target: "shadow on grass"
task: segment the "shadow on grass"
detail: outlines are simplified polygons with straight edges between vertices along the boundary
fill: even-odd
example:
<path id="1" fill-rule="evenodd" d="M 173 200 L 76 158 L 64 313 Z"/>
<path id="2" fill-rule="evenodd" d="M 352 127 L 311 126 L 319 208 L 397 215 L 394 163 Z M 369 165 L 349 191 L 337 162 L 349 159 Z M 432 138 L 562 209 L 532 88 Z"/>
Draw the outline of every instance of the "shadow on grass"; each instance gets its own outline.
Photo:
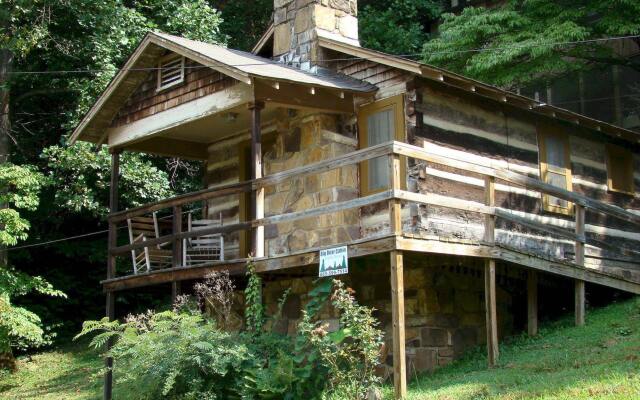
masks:
<path id="1" fill-rule="evenodd" d="M 414 377 L 409 388 L 409 399 L 445 399 L 449 400 L 484 399 L 507 399 L 572 398 L 581 399 L 600 398 L 602 393 L 613 398 L 640 398 L 640 300 L 634 299 L 629 301 L 590 311 L 585 327 L 574 327 L 572 316 L 544 325 L 536 337 L 520 336 L 504 339 L 500 347 L 501 356 L 497 368 L 487 369 L 486 348 L 479 347 L 470 351 L 461 359 L 430 374 Z M 387 388 L 385 397 L 391 398 L 391 389 Z"/>
<path id="2" fill-rule="evenodd" d="M 98 352 L 87 349 L 86 343 L 78 343 L 54 350 L 19 359 L 19 370 L 15 373 L 0 376 L 0 397 L 15 399 L 96 399 L 101 397 L 101 390 L 102 380 L 96 375 L 102 367 L 102 360 Z"/>

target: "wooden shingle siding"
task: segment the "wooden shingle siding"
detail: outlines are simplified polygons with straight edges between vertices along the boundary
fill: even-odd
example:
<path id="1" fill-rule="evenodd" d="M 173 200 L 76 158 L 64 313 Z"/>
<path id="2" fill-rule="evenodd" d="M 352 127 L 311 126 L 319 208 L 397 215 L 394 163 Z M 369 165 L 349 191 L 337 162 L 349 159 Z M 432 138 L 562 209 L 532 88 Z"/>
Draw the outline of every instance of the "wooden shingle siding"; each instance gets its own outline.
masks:
<path id="1" fill-rule="evenodd" d="M 220 91 L 239 82 L 218 72 L 187 59 L 185 65 L 185 77 L 184 82 L 161 91 L 157 91 L 157 71 L 153 70 L 149 72 L 146 78 L 120 110 L 112 123 L 112 127 L 128 124 L 141 119 L 213 93 Z"/>
<path id="2" fill-rule="evenodd" d="M 336 67 L 338 72 L 375 85 L 379 88 L 382 88 L 405 82 L 412 79 L 412 75 L 400 70 L 368 60 L 345 60 L 337 62 Z"/>

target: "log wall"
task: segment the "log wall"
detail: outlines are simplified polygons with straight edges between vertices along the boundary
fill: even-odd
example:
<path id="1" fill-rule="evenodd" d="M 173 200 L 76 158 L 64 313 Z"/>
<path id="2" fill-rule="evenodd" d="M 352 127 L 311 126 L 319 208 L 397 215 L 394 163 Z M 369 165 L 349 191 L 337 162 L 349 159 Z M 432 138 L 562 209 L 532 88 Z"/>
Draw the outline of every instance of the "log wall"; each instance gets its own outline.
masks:
<path id="1" fill-rule="evenodd" d="M 542 117 L 535 119 L 524 113 L 493 101 L 482 102 L 454 89 L 424 82 L 415 89 L 414 104 L 408 95 L 407 113 L 414 112 L 414 118 L 408 117 L 408 142 L 442 155 L 448 155 L 483 165 L 500 167 L 536 178 L 540 176 L 538 161 L 537 125 Z M 640 209 L 640 200 L 637 192 L 633 195 L 608 192 L 605 159 L 606 139 L 569 125 L 550 120 L 544 122 L 555 124 L 569 136 L 573 191 L 631 210 Z M 409 162 L 409 187 L 419 192 L 434 193 L 481 202 L 483 198 L 484 183 L 479 176 L 426 163 Z M 447 238 L 481 240 L 483 236 L 483 217 L 477 214 L 431 206 L 420 206 L 412 211 L 411 230 L 420 234 Z M 498 219 L 496 234 L 498 243 L 551 257 L 573 260 L 573 242 Z M 516 211 L 519 216 L 535 218 L 542 222 L 572 229 L 575 217 L 543 211 L 540 193 L 496 181 L 496 206 Z M 616 218 L 593 212 L 586 212 L 586 233 L 588 237 L 605 241 L 615 247 L 638 248 L 640 233 L 634 225 Z M 637 268 L 626 262 L 619 251 L 605 250 L 587 246 L 587 266 L 600 269 L 605 261 L 608 271 L 640 277 Z M 637 189 L 640 179 L 636 172 L 634 181 Z M 635 154 L 636 171 L 640 160 Z"/>

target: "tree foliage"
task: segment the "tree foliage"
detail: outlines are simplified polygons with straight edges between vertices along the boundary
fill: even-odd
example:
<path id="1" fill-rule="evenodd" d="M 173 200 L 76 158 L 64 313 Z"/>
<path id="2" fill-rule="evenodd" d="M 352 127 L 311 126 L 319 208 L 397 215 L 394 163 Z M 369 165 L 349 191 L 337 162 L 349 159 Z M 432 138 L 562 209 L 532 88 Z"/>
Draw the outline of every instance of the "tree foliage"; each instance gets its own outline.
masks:
<path id="1" fill-rule="evenodd" d="M 133 2 L 121 0 L 0 0 L 0 50 L 12 52 L 11 69 L 22 72 L 87 70 L 87 73 L 33 74 L 14 74 L 0 83 L 3 93 L 11 93 L 9 112 L 2 115 L 11 117 L 5 137 L 11 136 L 10 158 L 15 165 L 3 165 L 0 173 L 3 186 L 11 189 L 1 194 L 21 201 L 0 211 L 0 241 L 11 246 L 26 238 L 27 229 L 31 228 L 30 236 L 40 241 L 104 229 L 99 217 L 105 216 L 109 189 L 110 157 L 105 148 L 97 151 L 85 143 L 67 147 L 67 137 L 147 31 L 156 29 L 204 41 L 224 43 L 227 37 L 220 32 L 220 14 L 205 0 L 142 0 Z M 52 301 L 45 304 L 36 296 L 22 296 L 28 292 L 13 286 L 25 281 L 28 274 L 55 277 L 54 286 L 76 293 L 95 286 L 94 296 L 99 297 L 95 265 L 96 259 L 104 260 L 104 237 L 94 236 L 79 242 L 61 242 L 48 247 L 8 252 L 15 270 L 3 265 L 3 307 L 16 311 L 11 320 L 14 327 L 41 326 L 38 315 L 48 314 L 42 320 L 82 318 L 84 312 L 95 314 L 101 303 L 88 298 L 81 301 L 93 304 L 72 315 L 64 303 Z M 174 193 L 168 173 L 172 165 L 158 158 L 126 153 L 122 158 L 121 169 L 120 202 L 122 206 L 131 207 L 170 196 Z M 198 177 L 187 176 L 180 180 L 179 190 L 189 190 Z M 37 313 L 22 312 L 13 300 L 21 295 L 20 303 Z M 16 332 L 5 332 L 0 335 L 15 344 Z M 44 343 L 37 334 L 22 343 Z M 19 205 L 33 205 L 27 215 L 19 210 Z M 30 292 L 42 292 L 43 286 L 35 285 Z M 27 191 L 17 197 L 14 188 Z M 188 175 L 174 169 L 171 174 Z M 3 314 L 7 322 L 11 314 Z M 79 304 L 75 299 L 69 306 Z"/>
<path id="2" fill-rule="evenodd" d="M 445 67 L 470 77 L 509 88 L 514 88 L 538 81 L 545 81 L 570 72 L 590 68 L 596 65 L 624 65 L 640 70 L 638 62 L 616 53 L 610 42 L 602 41 L 574 44 L 557 44 L 620 36 L 640 34 L 640 19 L 636 18 L 640 10 L 640 3 L 634 0 L 620 0 L 612 1 L 590 0 L 573 1 L 529 0 L 525 1 L 509 0 L 502 6 L 490 8 L 465 8 L 460 15 L 444 14 L 439 37 L 424 44 L 423 57 L 425 62 Z"/>
<path id="3" fill-rule="evenodd" d="M 63 293 L 56 290 L 41 277 L 32 277 L 0 262 L 0 353 L 1 357 L 0 368 L 13 368 L 12 349 L 38 346 L 47 343 L 47 338 L 38 315 L 24 307 L 15 304 L 15 299 L 33 292 L 45 295 L 63 297 Z M 19 212 L 33 210 L 38 206 L 38 194 L 44 180 L 42 175 L 30 168 L 6 163 L 0 166 L 0 204 L 5 205 L 0 210 L 0 246 L 14 245 L 27 238 L 29 223 Z"/>
<path id="4" fill-rule="evenodd" d="M 359 33 L 361 44 L 366 47 L 393 54 L 411 54 L 418 53 L 422 45 L 429 37 L 428 29 L 429 23 L 440 15 L 442 8 L 442 2 L 438 0 L 396 0 L 374 1 L 360 1 L 359 28 Z"/>

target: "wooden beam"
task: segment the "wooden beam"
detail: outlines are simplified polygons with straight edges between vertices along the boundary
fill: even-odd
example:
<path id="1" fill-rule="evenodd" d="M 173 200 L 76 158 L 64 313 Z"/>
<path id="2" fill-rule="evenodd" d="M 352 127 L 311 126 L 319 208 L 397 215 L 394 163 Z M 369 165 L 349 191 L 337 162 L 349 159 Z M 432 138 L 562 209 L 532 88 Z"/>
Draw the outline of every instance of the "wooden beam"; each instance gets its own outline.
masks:
<path id="1" fill-rule="evenodd" d="M 488 363 L 489 367 L 493 367 L 496 365 L 499 355 L 497 323 L 496 296 L 495 260 L 491 259 L 485 259 L 485 269 L 484 273 L 485 279 L 485 297 L 486 319 L 487 343 Z"/>
<path id="2" fill-rule="evenodd" d="M 162 137 L 153 137 L 144 141 L 134 143 L 125 147 L 126 151 L 131 151 L 140 152 L 168 157 L 178 157 L 191 160 L 204 161 L 208 158 L 207 146 L 202 143 L 195 142 Z"/>
<path id="3" fill-rule="evenodd" d="M 113 222 L 119 222 L 130 218 L 177 205 L 183 204 L 250 191 L 253 187 L 274 185 L 285 181 L 293 177 L 300 177 L 329 171 L 334 169 L 390 154 L 393 142 L 387 142 L 339 156 L 333 159 L 320 161 L 300 167 L 269 175 L 263 178 L 249 181 L 218 185 L 195 192 L 163 200 L 109 215 L 109 219 Z"/>
<path id="4" fill-rule="evenodd" d="M 114 151 L 111 155 L 111 172 L 110 187 L 109 206 L 110 212 L 116 212 L 118 208 L 118 189 L 120 169 L 120 151 Z M 107 265 L 107 279 L 115 278 L 116 257 L 110 253 L 111 249 L 117 246 L 117 228 L 116 224 L 110 222 L 108 225 L 108 244 Z M 105 367 L 106 369 L 104 377 L 103 398 L 106 400 L 112 400 L 113 375 L 112 371 L 113 365 L 113 360 L 110 356 L 105 359 Z M 114 309 L 115 303 L 114 299 L 115 293 L 111 291 L 106 293 L 106 316 L 111 322 L 115 317 L 115 313 Z M 106 349 L 107 351 L 113 346 L 113 340 L 111 339 L 106 342 Z"/>
<path id="5" fill-rule="evenodd" d="M 403 253 L 400 251 L 390 251 L 391 277 L 392 311 L 393 328 L 393 358 L 395 398 L 400 399 L 406 398 L 407 391 L 406 370 L 405 335 L 404 293 L 403 272 Z"/>
<path id="6" fill-rule="evenodd" d="M 484 199 L 485 206 L 490 207 L 495 207 L 495 177 L 491 176 L 485 176 Z M 485 214 L 484 235 L 484 239 L 487 244 L 493 245 L 495 242 L 495 227 L 496 219 L 495 215 L 489 214 Z"/>
<path id="7" fill-rule="evenodd" d="M 248 107 L 251 113 L 251 158 L 252 162 L 251 171 L 251 179 L 256 180 L 262 178 L 263 169 L 262 164 L 262 146 L 261 123 L 261 111 L 264 107 L 264 103 L 258 102 L 252 102 Z M 252 213 L 255 220 L 264 218 L 264 187 L 260 186 L 255 188 L 252 194 Z M 256 226 L 252 232 L 252 241 L 251 245 L 252 251 L 252 256 L 260 258 L 264 256 L 264 226 Z"/>
<path id="8" fill-rule="evenodd" d="M 575 281 L 575 326 L 583 326 L 585 323 L 585 281 L 577 279 Z"/>
<path id="9" fill-rule="evenodd" d="M 172 267 L 175 268 L 179 267 L 183 265 L 182 254 L 183 256 L 182 245 L 182 239 L 174 239 L 172 245 Z M 173 207 L 172 229 L 173 235 L 181 234 L 182 230 L 182 207 L 178 205 Z"/>
<path id="10" fill-rule="evenodd" d="M 390 228 L 392 234 L 397 235 L 402 235 L 402 205 L 399 199 L 394 198 L 389 200 Z M 403 178 L 401 175 L 401 163 L 400 156 L 396 155 L 389 155 L 389 172 L 390 186 L 392 191 L 400 191 L 401 187 L 401 179 Z"/>
<path id="11" fill-rule="evenodd" d="M 246 272 L 246 259 L 241 259 L 237 260 L 217 262 L 213 262 L 209 264 L 204 264 L 192 267 L 186 267 L 170 268 L 116 278 L 108 281 L 102 281 L 104 291 L 113 292 L 153 285 L 165 284 L 187 280 L 201 279 L 214 272 L 229 271 L 230 275 L 244 275 Z"/>
<path id="12" fill-rule="evenodd" d="M 177 298 L 181 293 L 181 282 L 179 281 L 174 281 L 170 284 L 172 284 L 171 289 L 172 289 L 171 294 L 171 302 L 173 306 L 176 302 Z"/>
<path id="13" fill-rule="evenodd" d="M 585 282 L 579 279 L 575 281 L 575 324 L 582 327 L 585 323 Z M 585 209 L 583 206 L 575 204 L 575 235 L 584 237 L 585 227 Z M 584 267 L 585 253 L 584 243 L 576 240 L 574 245 L 575 253 L 575 264 Z"/>
<path id="14" fill-rule="evenodd" d="M 110 147 L 122 147 L 151 137 L 174 127 L 185 124 L 229 109 L 253 101 L 253 86 L 239 83 L 225 89 L 166 110 L 131 123 L 108 129 L 108 143 Z"/>
<path id="15" fill-rule="evenodd" d="M 256 267 L 256 272 L 260 273 L 277 271 L 287 269 L 308 265 L 319 264 L 319 251 L 330 247 L 347 246 L 350 259 L 369 255 L 387 253 L 392 250 L 395 250 L 395 238 L 391 235 L 382 235 L 384 236 L 370 237 L 349 242 L 339 243 L 328 246 L 321 246 L 307 249 L 287 255 L 267 258 L 255 261 Z"/>
<path id="16" fill-rule="evenodd" d="M 578 205 L 582 205 L 593 210 L 619 218 L 626 221 L 631 221 L 636 223 L 640 223 L 640 216 L 627 211 L 620 207 L 595 200 L 579 193 L 560 188 L 544 182 L 536 178 L 529 177 L 525 175 L 504 169 L 487 167 L 451 157 L 437 154 L 427 151 L 422 148 L 405 143 L 397 142 L 393 142 L 393 153 L 421 160 L 464 170 L 470 172 L 491 176 L 529 189 L 534 189 L 559 198 L 569 201 Z"/>
<path id="17" fill-rule="evenodd" d="M 527 312 L 528 318 L 527 331 L 530 336 L 535 336 L 538 332 L 538 275 L 537 271 L 531 269 L 527 271 Z"/>
<path id="18" fill-rule="evenodd" d="M 393 191 L 389 191 L 380 192 L 364 197 L 358 197 L 353 199 L 340 202 L 327 203 L 326 205 L 315 207 L 311 209 L 272 216 L 250 221 L 208 228 L 199 229 L 198 231 L 187 231 L 163 236 L 147 240 L 142 242 L 124 245 L 111 249 L 112 254 L 123 254 L 133 250 L 165 243 L 171 242 L 176 239 L 182 239 L 205 235 L 224 233 L 230 233 L 268 225 L 297 220 L 323 215 L 373 204 L 391 199 Z"/>
<path id="19" fill-rule="evenodd" d="M 270 81 L 255 79 L 255 100 L 259 99 L 267 102 L 271 105 L 293 108 L 298 108 L 309 109 L 332 113 L 353 113 L 354 109 L 353 100 L 354 94 L 341 89 L 305 87 L 298 84 L 287 82 L 279 82 L 279 88 L 275 90 Z M 367 93 L 358 93 L 358 95 L 367 96 Z M 344 93 L 344 97 L 340 97 L 339 93 Z"/>

